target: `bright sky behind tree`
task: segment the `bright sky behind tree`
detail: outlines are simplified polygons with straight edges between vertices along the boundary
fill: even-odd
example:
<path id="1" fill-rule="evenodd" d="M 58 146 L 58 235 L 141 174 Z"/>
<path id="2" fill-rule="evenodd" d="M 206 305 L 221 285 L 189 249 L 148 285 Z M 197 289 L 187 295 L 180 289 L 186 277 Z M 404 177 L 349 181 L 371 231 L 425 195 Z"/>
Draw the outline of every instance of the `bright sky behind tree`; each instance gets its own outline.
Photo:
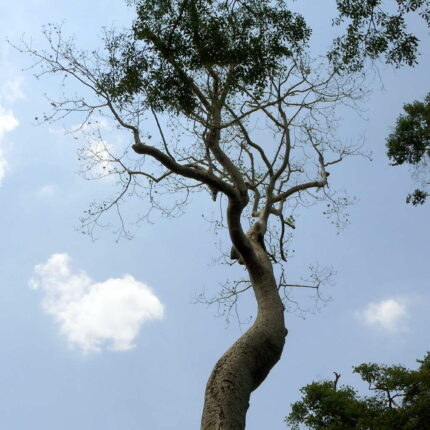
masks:
<path id="1" fill-rule="evenodd" d="M 76 150 L 86 142 L 63 132 L 80 121 L 78 117 L 51 125 L 36 126 L 35 118 L 50 110 L 44 93 L 55 95 L 59 87 L 56 79 L 35 80 L 27 67 L 32 63 L 5 43 L 5 37 L 17 43 L 23 34 L 37 47 L 44 46 L 40 28 L 46 23 L 62 23 L 65 34 L 76 35 L 77 46 L 90 50 L 100 46 L 101 27 L 128 27 L 134 12 L 121 1 L 105 0 L 85 1 L 22 0 L 3 4 L 0 20 L 0 198 L 1 211 L 0 286 L 0 428 L 10 430 L 117 430 L 199 428 L 205 383 L 216 360 L 240 334 L 255 311 L 252 297 L 243 297 L 238 308 L 241 325 L 233 314 L 228 327 L 224 317 L 217 318 L 218 308 L 193 303 L 201 291 L 213 296 L 221 283 L 237 274 L 237 268 L 217 264 L 219 238 L 202 215 L 208 218 L 219 209 L 206 194 L 194 195 L 183 217 L 167 219 L 154 214 L 151 223 L 135 223 L 143 204 L 135 200 L 124 209 L 128 227 L 134 234 L 133 240 L 120 239 L 110 228 L 95 231 L 96 241 L 79 232 L 79 218 L 92 201 L 114 194 L 115 180 L 87 181 L 76 173 L 81 169 Z M 301 210 L 291 247 L 295 251 L 287 266 L 290 281 L 300 281 L 310 263 L 335 267 L 335 285 L 323 287 L 321 295 L 332 299 L 316 308 L 308 290 L 293 290 L 294 299 L 311 312 L 286 314 L 289 333 L 282 359 L 252 398 L 246 428 L 281 430 L 291 403 L 299 398 L 299 388 L 315 379 L 331 378 L 333 370 L 342 374 L 341 383 L 360 384 L 351 374 L 351 366 L 368 361 L 404 364 L 415 369 L 415 358 L 422 358 L 429 347 L 430 306 L 429 277 L 429 203 L 417 208 L 405 204 L 405 196 L 414 187 L 407 167 L 390 167 L 385 154 L 385 141 L 404 103 L 423 98 L 429 92 L 430 38 L 416 23 L 422 42 L 420 64 L 413 69 L 394 70 L 380 65 L 371 85 L 373 91 L 360 114 L 343 108 L 339 136 L 349 142 L 364 139 L 366 151 L 373 153 L 372 162 L 364 158 L 353 158 L 331 170 L 330 186 L 345 189 L 358 200 L 350 209 L 351 224 L 339 233 L 324 217 L 321 206 Z M 292 5 L 302 10 L 314 31 L 312 52 L 324 53 L 330 41 L 333 7 L 319 10 L 300 1 Z M 104 133 L 109 145 L 125 137 Z"/>

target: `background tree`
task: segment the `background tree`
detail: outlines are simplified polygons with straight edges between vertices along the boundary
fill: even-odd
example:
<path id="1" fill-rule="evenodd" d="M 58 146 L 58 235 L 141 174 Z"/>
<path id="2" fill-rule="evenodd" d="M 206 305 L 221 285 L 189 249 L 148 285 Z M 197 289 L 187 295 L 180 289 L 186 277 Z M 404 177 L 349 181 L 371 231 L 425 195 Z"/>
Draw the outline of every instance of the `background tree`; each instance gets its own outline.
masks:
<path id="1" fill-rule="evenodd" d="M 327 58 L 315 62 L 305 53 L 311 32 L 302 16 L 289 10 L 285 1 L 261 1 L 139 0 L 135 3 L 137 17 L 130 32 L 107 32 L 104 39 L 106 51 L 82 52 L 75 47 L 73 39 L 64 39 L 58 26 L 50 26 L 45 31 L 49 47 L 47 51 L 40 51 L 25 43 L 19 49 L 34 56 L 41 75 L 52 74 L 74 78 L 78 86 L 63 83 L 64 95 L 50 101 L 53 111 L 41 119 L 49 123 L 74 113 L 84 117 L 76 131 L 87 135 L 89 144 L 80 154 L 95 177 L 116 176 L 121 189 L 113 199 L 93 205 L 83 218 L 84 227 L 92 229 L 112 206 L 119 209 L 124 198 L 134 194 L 149 201 L 149 210 L 158 209 L 169 216 L 182 209 L 190 192 L 204 189 L 221 204 L 222 217 L 217 224 L 227 228 L 231 243 L 230 258 L 244 266 L 243 279 L 237 280 L 231 288 L 232 296 L 252 288 L 259 308 L 255 322 L 218 361 L 207 383 L 201 429 L 243 429 L 251 392 L 261 384 L 281 356 L 287 331 L 284 321 L 283 289 L 293 286 L 282 265 L 287 259 L 285 248 L 287 229 L 295 228 L 294 214 L 299 206 L 325 200 L 327 214 L 338 217 L 349 200 L 328 187 L 329 168 L 351 155 L 359 154 L 359 145 L 344 146 L 336 137 L 334 109 L 340 103 L 354 104 L 362 96 L 363 72 L 366 58 L 374 59 L 385 53 L 388 62 L 412 64 L 417 54 L 417 43 L 399 43 L 409 35 L 401 17 L 410 10 L 416 11 L 429 3 L 397 1 L 400 23 L 385 45 L 376 51 L 367 39 L 374 32 L 386 35 L 388 23 L 373 16 L 380 14 L 380 2 L 360 2 L 363 7 L 358 9 L 349 2 L 338 1 L 340 25 L 343 19 L 351 19 L 346 36 L 337 39 Z M 131 138 L 116 147 L 107 144 L 104 136 L 109 128 L 108 124 L 114 124 Z M 152 119 L 160 135 L 154 140 L 145 126 Z M 271 140 L 259 133 L 259 126 L 271 132 Z M 320 276 L 313 274 L 317 282 L 310 287 L 319 287 Z M 162 200 L 166 192 L 176 197 Z M 362 37 L 352 38 L 351 30 Z M 415 6 L 404 10 L 406 2 Z M 394 50 L 402 55 L 389 55 Z"/>
<path id="2" fill-rule="evenodd" d="M 394 130 L 387 139 L 387 155 L 393 162 L 394 166 L 405 164 L 411 165 L 415 170 L 414 175 L 421 183 L 422 189 L 416 189 L 413 193 L 408 195 L 406 199 L 407 203 L 411 203 L 415 206 L 424 203 L 429 194 L 427 192 L 424 187 L 430 184 L 429 171 L 428 166 L 430 154 L 430 92 L 425 98 L 423 102 L 419 101 L 404 105 L 405 114 L 399 116 Z"/>
<path id="3" fill-rule="evenodd" d="M 337 386 L 338 378 L 337 374 L 335 382 L 330 381 L 314 382 L 302 388 L 302 399 L 292 405 L 292 410 L 285 421 L 293 429 L 299 429 L 302 423 L 309 429 L 319 430 L 323 429 L 338 430 L 358 429 L 403 430 L 424 430 L 430 428 L 430 353 L 427 353 L 423 360 L 417 360 L 420 367 L 416 370 L 411 370 L 399 365 L 387 366 L 373 363 L 363 364 L 353 368 L 354 373 L 358 373 L 364 381 L 369 384 L 369 388 L 374 394 L 370 396 L 360 396 L 356 390 L 349 386 Z"/>

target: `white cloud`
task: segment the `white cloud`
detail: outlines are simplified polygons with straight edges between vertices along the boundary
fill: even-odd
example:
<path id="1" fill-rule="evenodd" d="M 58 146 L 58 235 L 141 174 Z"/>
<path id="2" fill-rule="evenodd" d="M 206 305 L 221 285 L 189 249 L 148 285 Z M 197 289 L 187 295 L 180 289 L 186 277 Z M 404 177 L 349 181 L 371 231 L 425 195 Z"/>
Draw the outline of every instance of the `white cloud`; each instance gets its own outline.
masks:
<path id="1" fill-rule="evenodd" d="M 1 99 L 0 102 L 0 185 L 7 171 L 8 165 L 5 155 L 3 146 L 3 142 L 5 134 L 13 130 L 19 124 L 13 113 L 10 109 L 5 109 L 1 104 Z"/>
<path id="2" fill-rule="evenodd" d="M 4 135 L 8 132 L 12 131 L 18 124 L 18 120 L 15 117 L 13 113 L 10 109 L 5 109 L 0 103 L 0 140 L 3 139 Z"/>
<path id="3" fill-rule="evenodd" d="M 374 302 L 368 303 L 364 309 L 356 313 L 356 316 L 366 324 L 370 326 L 378 327 L 390 331 L 398 331 L 405 327 L 404 322 L 408 315 L 407 308 L 405 304 L 400 300 L 391 298 L 377 303 Z"/>
<path id="4" fill-rule="evenodd" d="M 155 319 L 161 319 L 163 315 L 163 305 L 148 286 L 136 280 L 130 275 L 126 275 L 121 278 L 108 279 L 102 282 L 94 283 L 84 271 L 73 273 L 70 267 L 71 259 L 68 254 L 53 254 L 46 263 L 34 266 L 36 277 L 29 282 L 30 287 L 42 290 L 44 294 L 43 306 L 47 313 L 53 316 L 60 327 L 60 331 L 67 339 L 71 346 L 76 346 L 86 353 L 99 351 L 105 346 L 113 350 L 122 351 L 131 349 L 135 347 L 134 341 L 143 323 Z"/>

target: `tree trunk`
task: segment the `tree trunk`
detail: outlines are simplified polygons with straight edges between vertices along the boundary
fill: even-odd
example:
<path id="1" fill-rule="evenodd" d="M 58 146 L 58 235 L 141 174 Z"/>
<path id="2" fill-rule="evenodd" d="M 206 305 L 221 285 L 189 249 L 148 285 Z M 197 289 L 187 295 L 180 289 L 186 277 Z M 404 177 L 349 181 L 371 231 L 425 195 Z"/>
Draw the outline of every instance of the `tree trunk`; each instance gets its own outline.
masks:
<path id="1" fill-rule="evenodd" d="M 280 358 L 282 353 L 287 333 L 284 322 L 284 307 L 279 295 L 271 264 L 261 246 L 254 242 L 253 246 L 261 263 L 258 267 L 252 266 L 247 267 L 258 304 L 258 314 L 253 326 L 238 339 L 220 359 L 215 366 L 210 376 L 206 387 L 205 400 L 201 425 L 201 430 L 245 430 L 245 421 L 251 393 L 260 385 Z"/>

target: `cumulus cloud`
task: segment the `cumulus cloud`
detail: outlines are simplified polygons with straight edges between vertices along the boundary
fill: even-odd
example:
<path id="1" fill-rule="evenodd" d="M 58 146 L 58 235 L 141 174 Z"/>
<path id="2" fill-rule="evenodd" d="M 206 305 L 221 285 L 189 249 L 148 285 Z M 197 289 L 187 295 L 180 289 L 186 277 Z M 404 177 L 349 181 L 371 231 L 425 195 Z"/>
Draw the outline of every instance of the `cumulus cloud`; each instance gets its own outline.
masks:
<path id="1" fill-rule="evenodd" d="M 38 289 L 44 292 L 43 307 L 48 314 L 52 315 L 59 326 L 61 334 L 67 338 L 71 346 L 78 347 L 85 353 L 96 352 L 105 347 L 112 350 L 119 351 L 129 350 L 135 347 L 134 341 L 143 323 L 163 318 L 163 305 L 148 286 L 136 280 L 130 275 L 126 275 L 121 278 L 108 279 L 102 282 L 95 282 L 83 271 L 76 272 L 71 271 L 71 259 L 69 254 L 52 254 L 47 262 L 34 266 L 35 276 L 29 283 L 31 288 Z"/>
<path id="2" fill-rule="evenodd" d="M 407 318 L 408 314 L 406 305 L 400 300 L 391 298 L 380 302 L 374 302 L 368 303 L 364 309 L 356 313 L 357 318 L 363 321 L 367 325 L 381 328 L 386 330 L 393 331 L 401 330 L 404 326 L 405 319 Z"/>

